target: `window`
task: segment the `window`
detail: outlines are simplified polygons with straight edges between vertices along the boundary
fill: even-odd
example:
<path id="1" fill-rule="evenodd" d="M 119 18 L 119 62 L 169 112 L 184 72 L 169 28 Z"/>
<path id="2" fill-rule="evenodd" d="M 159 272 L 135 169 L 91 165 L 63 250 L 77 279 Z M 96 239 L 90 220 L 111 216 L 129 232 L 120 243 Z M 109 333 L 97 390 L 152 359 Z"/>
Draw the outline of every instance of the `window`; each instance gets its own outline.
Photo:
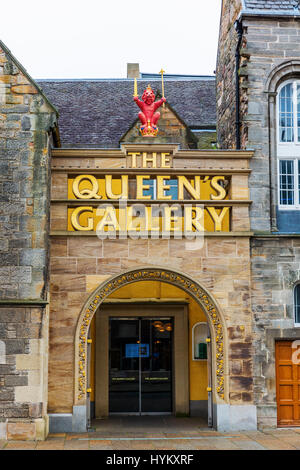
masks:
<path id="1" fill-rule="evenodd" d="M 178 180 L 176 179 L 171 179 L 166 181 L 166 185 L 170 186 L 170 189 L 164 191 L 166 196 L 172 196 L 172 200 L 177 200 L 178 198 Z"/>
<path id="2" fill-rule="evenodd" d="M 279 163 L 280 188 L 280 204 L 285 206 L 290 205 L 294 205 L 295 201 L 294 187 L 295 187 L 294 180 L 295 182 L 295 172 L 294 170 L 295 166 L 293 160 L 280 160 Z"/>
<path id="3" fill-rule="evenodd" d="M 151 200 L 157 199 L 156 198 L 156 180 L 152 179 L 145 179 L 144 182 L 144 184 L 149 186 L 149 189 L 144 189 L 143 191 L 143 195 L 146 196 L 151 196 Z"/>
<path id="4" fill-rule="evenodd" d="M 170 187 L 170 189 L 164 190 L 164 195 L 167 196 L 171 196 L 171 200 L 177 200 L 178 198 L 178 183 L 177 179 L 169 179 L 171 180 L 166 179 L 165 181 L 165 185 Z M 156 200 L 157 198 L 157 183 L 156 179 L 145 179 L 144 183 L 145 185 L 149 185 L 149 189 L 144 189 L 143 193 L 145 197 L 146 196 L 151 195 L 151 200 Z"/>
<path id="5" fill-rule="evenodd" d="M 278 169 L 279 205 L 279 209 L 300 209 L 300 116 L 300 80 L 289 80 L 279 87 L 278 92 L 277 108 L 278 112 L 277 141 Z"/>
<path id="6" fill-rule="evenodd" d="M 193 357 L 193 361 L 206 360 L 207 360 L 207 346 L 208 328 L 207 323 L 201 322 L 194 324 L 193 328 L 192 329 L 192 345 Z"/>
<path id="7" fill-rule="evenodd" d="M 297 284 L 294 289 L 294 311 L 295 319 L 294 317 L 295 323 L 295 325 L 300 326 L 300 284 Z"/>

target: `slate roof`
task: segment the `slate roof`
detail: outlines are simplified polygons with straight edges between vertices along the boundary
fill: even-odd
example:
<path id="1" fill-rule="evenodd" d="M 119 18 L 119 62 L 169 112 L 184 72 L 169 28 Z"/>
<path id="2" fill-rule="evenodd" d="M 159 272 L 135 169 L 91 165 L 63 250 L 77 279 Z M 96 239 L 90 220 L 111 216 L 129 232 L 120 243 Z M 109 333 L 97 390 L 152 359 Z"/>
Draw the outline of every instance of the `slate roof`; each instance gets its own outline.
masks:
<path id="1" fill-rule="evenodd" d="M 243 11 L 255 13 L 255 12 L 263 14 L 274 14 L 279 13 L 284 15 L 285 14 L 300 15 L 299 6 L 299 0 L 243 0 Z"/>
<path id="2" fill-rule="evenodd" d="M 78 79 L 74 80 L 36 80 L 47 97 L 57 108 L 59 112 L 59 128 L 62 147 L 99 148 L 114 148 L 119 147 L 119 141 L 135 121 L 139 110 L 133 100 L 133 80 L 125 79 L 85 80 Z M 214 77 L 203 77 L 203 79 L 191 80 L 165 80 L 165 94 L 169 103 L 189 127 L 200 128 L 216 126 L 216 106 L 215 83 Z M 138 89 L 140 97 L 149 82 L 145 80 L 138 80 Z M 161 91 L 161 82 L 153 80 L 150 83 L 154 91 Z"/>

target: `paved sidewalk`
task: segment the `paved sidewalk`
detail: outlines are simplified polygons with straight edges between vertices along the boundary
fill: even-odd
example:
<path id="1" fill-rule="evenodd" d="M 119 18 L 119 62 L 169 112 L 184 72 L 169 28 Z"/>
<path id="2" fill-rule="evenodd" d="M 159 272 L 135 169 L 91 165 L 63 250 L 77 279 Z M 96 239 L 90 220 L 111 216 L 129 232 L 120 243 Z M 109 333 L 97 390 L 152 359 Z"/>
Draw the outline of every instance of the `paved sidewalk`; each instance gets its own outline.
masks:
<path id="1" fill-rule="evenodd" d="M 160 418 L 142 417 L 144 418 L 129 417 L 125 418 L 113 418 L 93 423 L 93 431 L 82 434 L 65 433 L 59 434 L 50 434 L 46 441 L 40 442 L 18 441 L 0 441 L 0 449 L 5 450 L 111 450 L 238 450 L 300 450 L 300 428 L 280 429 L 249 432 L 231 433 L 220 433 L 205 427 L 202 421 L 196 418 L 176 418 L 172 417 Z"/>

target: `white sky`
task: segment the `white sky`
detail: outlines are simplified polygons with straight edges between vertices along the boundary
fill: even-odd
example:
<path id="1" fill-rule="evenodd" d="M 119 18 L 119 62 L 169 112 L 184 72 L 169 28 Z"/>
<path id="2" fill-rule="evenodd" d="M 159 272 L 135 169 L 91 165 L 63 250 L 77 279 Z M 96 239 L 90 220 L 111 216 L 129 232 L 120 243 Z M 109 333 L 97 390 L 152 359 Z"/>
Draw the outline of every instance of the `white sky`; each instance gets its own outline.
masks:
<path id="1" fill-rule="evenodd" d="M 126 62 L 139 62 L 141 72 L 158 73 L 162 67 L 168 73 L 213 75 L 215 68 L 220 14 L 221 0 L 48 0 L 15 0 L 11 2 L 1 2 L 1 39 L 33 78 L 126 78 Z"/>

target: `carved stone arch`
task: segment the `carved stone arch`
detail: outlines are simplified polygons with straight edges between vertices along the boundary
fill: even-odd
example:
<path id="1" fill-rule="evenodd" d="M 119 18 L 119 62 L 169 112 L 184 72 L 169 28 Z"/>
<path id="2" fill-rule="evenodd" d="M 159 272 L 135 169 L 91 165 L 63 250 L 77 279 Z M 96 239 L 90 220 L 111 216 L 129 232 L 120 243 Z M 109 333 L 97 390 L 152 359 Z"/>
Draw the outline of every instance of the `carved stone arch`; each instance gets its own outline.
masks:
<path id="1" fill-rule="evenodd" d="M 288 60 L 290 61 L 285 61 L 279 64 L 271 70 L 270 74 L 269 74 L 265 84 L 265 92 L 271 94 L 275 93 L 279 85 L 284 81 L 288 79 L 293 77 L 300 76 L 300 60 Z"/>
<path id="2" fill-rule="evenodd" d="M 75 388 L 74 405 L 84 405 L 86 401 L 87 351 L 87 341 L 88 333 L 91 321 L 95 313 L 103 301 L 111 294 L 123 286 L 140 281 L 161 281 L 179 287 L 193 297 L 201 306 L 206 316 L 210 328 L 212 345 L 212 357 L 213 391 L 214 401 L 221 404 L 229 401 L 228 385 L 227 332 L 224 317 L 221 310 L 216 301 L 206 289 L 196 281 L 185 274 L 174 271 L 168 268 L 156 267 L 142 267 L 129 270 L 112 277 L 101 284 L 88 298 L 80 314 L 76 330 L 75 345 Z"/>

